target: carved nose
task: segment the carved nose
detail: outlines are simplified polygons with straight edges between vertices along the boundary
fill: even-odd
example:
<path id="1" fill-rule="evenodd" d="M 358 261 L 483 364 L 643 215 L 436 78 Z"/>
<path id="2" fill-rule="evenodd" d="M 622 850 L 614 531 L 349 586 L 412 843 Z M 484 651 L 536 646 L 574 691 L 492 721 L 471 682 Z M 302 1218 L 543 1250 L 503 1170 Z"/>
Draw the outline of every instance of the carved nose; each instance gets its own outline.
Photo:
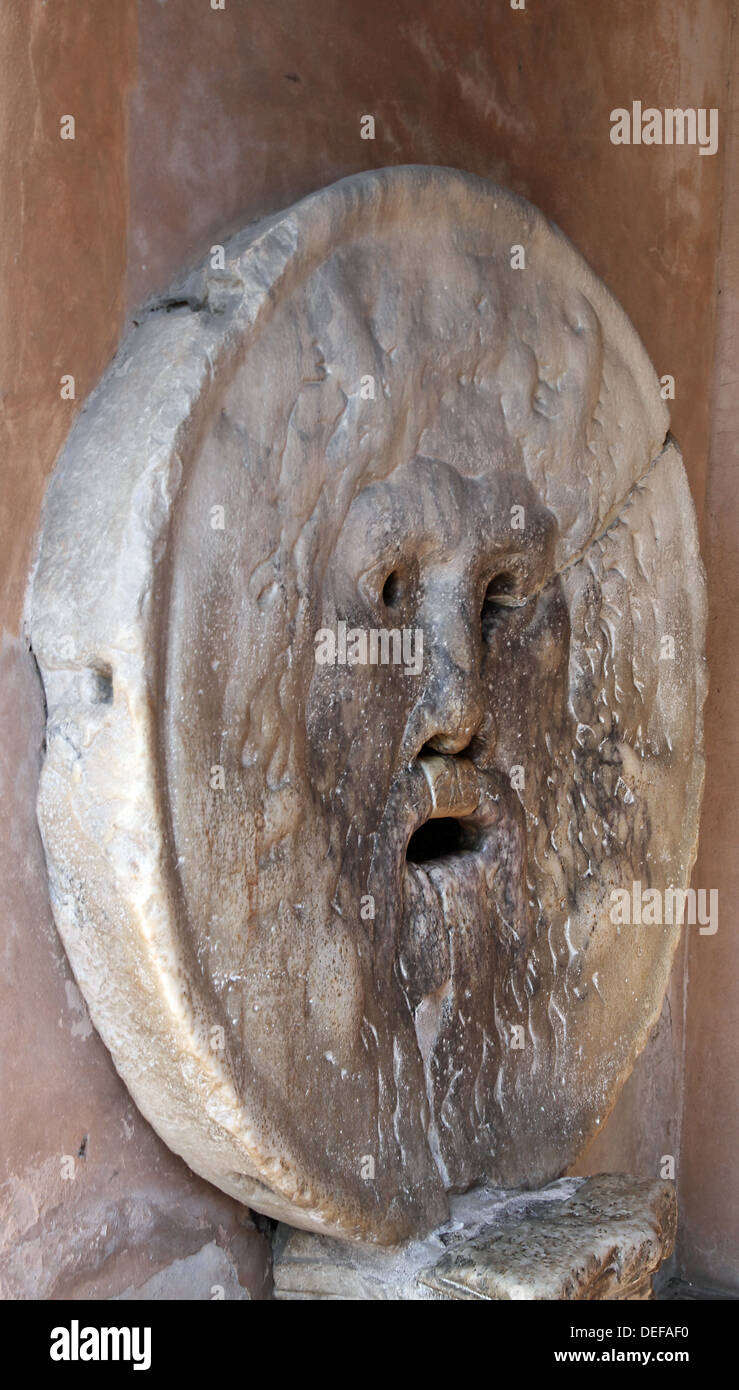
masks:
<path id="1" fill-rule="evenodd" d="M 420 743 L 442 754 L 458 754 L 465 750 L 482 725 L 484 717 L 484 709 L 478 680 L 448 664 L 447 669 L 440 672 L 424 699 L 420 732 L 424 735 Z"/>
<path id="2" fill-rule="evenodd" d="M 481 654 L 479 624 L 471 622 L 467 604 L 456 595 L 449 595 L 443 603 L 437 599 L 434 615 L 430 619 L 423 615 L 424 647 L 424 690 L 411 715 L 404 740 L 405 750 L 409 757 L 416 757 L 424 747 L 431 751 L 449 755 L 462 753 L 482 728 L 489 730 L 480 672 Z"/>

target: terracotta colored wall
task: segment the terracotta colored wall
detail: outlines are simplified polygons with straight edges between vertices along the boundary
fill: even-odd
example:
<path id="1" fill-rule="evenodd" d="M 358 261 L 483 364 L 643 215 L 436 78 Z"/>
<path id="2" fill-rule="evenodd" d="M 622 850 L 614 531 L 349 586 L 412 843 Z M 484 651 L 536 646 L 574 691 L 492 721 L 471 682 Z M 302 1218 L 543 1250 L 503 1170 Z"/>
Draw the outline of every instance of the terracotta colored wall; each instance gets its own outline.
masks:
<path id="1" fill-rule="evenodd" d="M 736 905 L 739 901 L 739 856 L 735 850 L 739 820 L 739 732 L 736 715 L 736 694 L 739 689 L 739 643 L 736 636 L 739 607 L 739 492 L 737 470 L 737 441 L 739 437 L 739 25 L 733 25 L 732 86 L 726 105 L 726 186 L 723 204 L 714 395 L 705 525 L 705 549 L 712 600 L 707 647 L 713 680 L 705 718 L 709 775 L 703 813 L 696 880 L 719 890 L 719 928 L 715 937 L 691 938 L 689 953 L 685 1065 L 685 1098 L 680 1178 L 682 1216 L 680 1251 L 683 1263 L 697 1278 L 736 1288 L 739 1227 L 736 1175 L 739 1134 L 737 1099 L 739 1095 L 739 972 Z"/>
<path id="2" fill-rule="evenodd" d="M 172 1289 L 187 1260 L 191 1286 L 204 1288 L 221 1258 L 257 1297 L 266 1272 L 262 1240 L 230 1203 L 187 1173 L 137 1115 L 88 1022 L 52 928 L 32 807 L 42 728 L 40 696 L 31 660 L 18 639 L 21 601 L 42 489 L 77 405 L 59 400 L 60 374 L 74 372 L 79 405 L 113 350 L 127 313 L 238 226 L 325 183 L 368 166 L 415 162 L 451 164 L 495 179 L 530 197 L 565 229 L 630 312 L 659 370 L 676 376 L 673 428 L 682 445 L 697 506 L 703 510 L 710 430 L 717 265 L 724 168 L 730 16 L 729 0 L 624 0 L 617 8 L 588 0 L 530 0 L 522 12 L 499 0 L 252 0 L 213 11 L 206 0 L 53 0 L 13 0 L 3 8 L 0 65 L 1 164 L 6 196 L 0 216 L 0 293 L 7 308 L 0 332 L 5 472 L 0 523 L 6 579 L 2 664 L 9 671 L 0 768 L 4 781 L 0 843 L 9 853 L 4 914 L 3 1104 L 14 1120 L 3 1158 L 3 1203 L 12 1220 L 5 1286 L 13 1297 L 75 1291 L 116 1292 L 163 1269 Z M 700 938 L 690 964 L 687 1035 L 688 1097 L 681 1142 L 685 965 L 681 957 L 659 1027 L 605 1129 L 581 1163 L 582 1171 L 621 1166 L 652 1174 L 664 1152 L 679 1157 L 686 1269 L 727 1282 L 731 1249 L 720 1224 L 726 1188 L 727 1127 L 707 1120 L 736 1102 L 727 1090 L 730 1029 L 714 1020 L 737 949 L 731 934 L 731 758 L 722 703 L 711 714 L 707 841 L 700 882 L 723 888 L 722 925 L 709 950 Z M 656 106 L 720 107 L 722 144 L 718 156 L 700 157 L 695 147 L 614 147 L 609 140 L 609 111 L 636 98 Z M 713 662 L 729 684 L 731 600 L 721 601 L 731 544 L 730 409 L 719 394 L 709 479 L 708 539 L 715 578 Z M 73 1183 L 59 1177 L 59 1157 L 82 1149 Z M 59 141 L 59 116 L 77 115 L 77 141 Z M 360 140 L 360 115 L 376 116 L 375 142 Z M 731 348 L 728 310 L 721 309 L 720 342 Z"/>
<path id="3" fill-rule="evenodd" d="M 3 563 L 3 622 L 16 631 L 25 586 L 35 521 L 50 466 L 67 433 L 79 402 L 95 383 L 115 347 L 122 322 L 128 195 L 126 172 L 127 102 L 135 74 L 136 15 L 133 0 L 112 6 L 99 2 L 81 6 L 69 0 L 49 6 L 16 2 L 3 6 L 0 34 L 0 150 L 3 190 L 0 206 L 0 278 L 3 310 L 0 340 L 0 379 L 3 385 L 0 444 L 4 463 L 0 509 Z M 67 372 L 75 375 L 78 403 L 60 399 L 60 377 Z M 76 140 L 60 139 L 60 117 L 76 115 Z"/>

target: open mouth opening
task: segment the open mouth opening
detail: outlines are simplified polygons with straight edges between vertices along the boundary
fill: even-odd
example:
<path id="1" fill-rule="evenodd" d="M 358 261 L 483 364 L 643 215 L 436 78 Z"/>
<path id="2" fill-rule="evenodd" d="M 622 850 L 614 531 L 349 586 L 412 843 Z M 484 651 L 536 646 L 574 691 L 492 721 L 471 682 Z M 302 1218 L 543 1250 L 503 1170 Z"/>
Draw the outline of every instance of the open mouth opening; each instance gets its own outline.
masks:
<path id="1" fill-rule="evenodd" d="M 472 827 L 466 825 L 462 819 L 455 817 L 439 817 L 428 820 L 417 829 L 411 837 L 406 850 L 406 862 L 421 864 L 469 851 L 475 848 L 476 840 Z"/>

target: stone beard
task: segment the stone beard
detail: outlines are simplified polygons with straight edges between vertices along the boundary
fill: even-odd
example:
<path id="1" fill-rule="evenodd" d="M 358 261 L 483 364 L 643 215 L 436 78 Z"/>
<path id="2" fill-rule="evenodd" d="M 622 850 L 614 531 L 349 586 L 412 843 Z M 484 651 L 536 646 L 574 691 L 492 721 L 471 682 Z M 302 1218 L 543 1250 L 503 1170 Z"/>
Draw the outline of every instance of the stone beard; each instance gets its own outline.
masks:
<path id="1" fill-rule="evenodd" d="M 574 251 L 531 207 L 467 175 L 400 168 L 343 181 L 233 244 L 227 275 L 189 282 L 190 309 L 144 323 L 68 462 L 69 478 L 90 469 L 98 438 L 147 387 L 156 457 L 142 483 L 133 440 L 122 445 L 126 516 L 155 509 L 135 546 L 136 583 L 120 581 L 104 627 L 77 641 L 65 671 L 111 670 L 112 710 L 58 683 L 59 624 L 48 619 L 54 536 L 44 542 L 34 596 L 35 641 L 53 716 L 62 699 L 102 761 L 108 740 L 113 791 L 87 776 L 109 835 L 88 896 L 67 865 L 79 858 L 56 811 L 67 792 L 63 747 L 51 737 L 40 808 L 61 930 L 100 1028 L 144 1113 L 197 1170 L 258 1208 L 298 1224 L 366 1239 L 394 1241 L 444 1220 L 447 1194 L 481 1182 L 534 1187 L 560 1174 L 604 1119 L 658 1015 L 678 934 L 676 927 L 619 928 L 608 917 L 612 888 L 688 881 L 701 788 L 703 583 L 689 493 L 654 375 L 628 321 Z M 423 666 L 317 663 L 316 632 L 347 628 L 422 632 Z M 133 946 L 82 946 L 79 920 L 104 916 L 134 844 L 139 868 L 122 909 L 145 932 L 166 990 L 149 985 Z M 125 754 L 135 743 L 148 801 L 106 811 L 126 789 Z M 104 967 L 137 1015 L 121 1029 L 119 1004 L 102 999 Z M 185 361 L 188 380 L 173 404 L 167 390 Z M 512 244 L 527 246 L 527 270 L 511 269 Z M 133 1059 L 146 1026 L 149 1066 Z M 675 660 L 661 660 L 663 634 L 674 639 Z"/>

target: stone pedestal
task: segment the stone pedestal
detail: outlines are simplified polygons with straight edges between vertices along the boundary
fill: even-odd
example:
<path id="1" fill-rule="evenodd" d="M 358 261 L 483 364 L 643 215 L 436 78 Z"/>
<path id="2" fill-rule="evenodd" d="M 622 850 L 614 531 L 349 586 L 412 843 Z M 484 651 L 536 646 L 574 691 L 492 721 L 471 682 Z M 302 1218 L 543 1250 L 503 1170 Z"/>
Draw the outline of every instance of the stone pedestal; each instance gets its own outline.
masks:
<path id="1" fill-rule="evenodd" d="M 670 1182 L 637 1178 L 623 1174 L 606 1174 L 588 1178 L 563 1178 L 536 1192 L 507 1192 L 482 1188 L 451 1199 L 451 1220 L 427 1238 L 393 1247 L 355 1245 L 280 1225 L 275 1238 L 274 1261 L 275 1297 L 282 1300 L 315 1299 L 358 1300 L 642 1300 L 652 1298 L 652 1277 L 674 1246 L 677 1213 L 674 1189 Z"/>

